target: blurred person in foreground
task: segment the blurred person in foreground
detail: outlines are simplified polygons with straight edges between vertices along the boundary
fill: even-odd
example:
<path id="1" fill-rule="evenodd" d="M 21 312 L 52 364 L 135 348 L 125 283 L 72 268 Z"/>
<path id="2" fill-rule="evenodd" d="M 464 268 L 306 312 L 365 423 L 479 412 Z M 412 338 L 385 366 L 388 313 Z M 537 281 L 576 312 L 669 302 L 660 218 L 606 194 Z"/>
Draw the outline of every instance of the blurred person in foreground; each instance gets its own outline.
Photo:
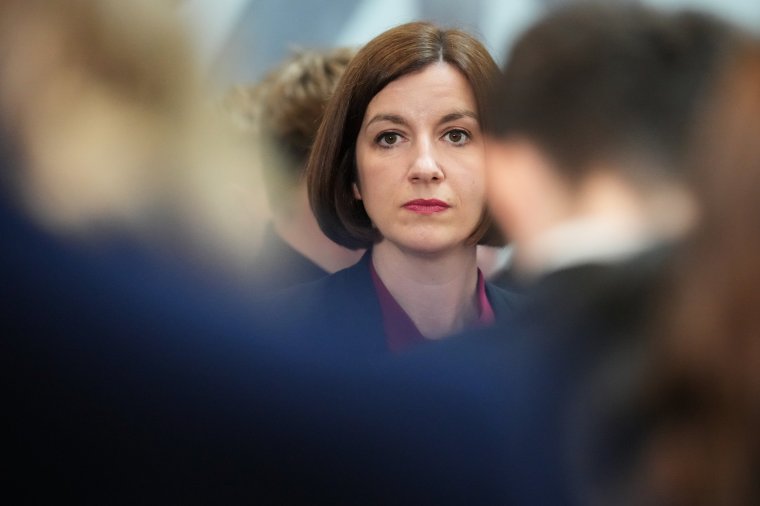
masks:
<path id="1" fill-rule="evenodd" d="M 309 205 L 304 169 L 327 102 L 355 51 L 348 48 L 339 48 L 326 51 L 300 50 L 254 86 L 235 86 L 224 99 L 225 108 L 252 140 L 253 148 L 261 162 L 271 217 L 271 221 L 262 240 L 262 249 L 253 262 L 257 287 L 262 290 L 278 289 L 318 279 L 354 264 L 359 260 L 364 250 L 352 250 L 336 244 L 322 233 Z"/>
<path id="2" fill-rule="evenodd" d="M 489 203 L 494 216 L 514 241 L 515 268 L 528 285 L 525 304 L 512 320 L 429 350 L 441 359 L 439 374 L 479 374 L 502 386 L 503 408 L 512 414 L 503 427 L 508 440 L 505 488 L 513 504 L 605 504 L 648 503 L 635 481 L 641 438 L 647 432 L 646 415 L 633 398 L 634 384 L 647 377 L 646 361 L 638 362 L 655 321 L 673 246 L 684 239 L 698 217 L 698 201 L 689 185 L 691 174 L 685 160 L 691 146 L 690 130 L 716 79 L 730 59 L 738 36 L 731 27 L 707 15 L 686 12 L 666 13 L 639 6 L 579 4 L 556 9 L 518 38 L 489 102 L 487 155 Z M 620 416 L 607 426 L 609 410 Z"/>
<path id="3" fill-rule="evenodd" d="M 371 40 L 351 60 L 327 106 L 306 169 L 311 206 L 324 234 L 343 247 L 368 250 L 359 263 L 318 281 L 297 287 L 277 300 L 274 314 L 294 328 L 287 331 L 319 346 L 332 346 L 367 353 L 398 351 L 469 328 L 488 325 L 510 313 L 515 303 L 513 295 L 486 282 L 476 263 L 476 244 L 499 243 L 485 206 L 484 141 L 481 124 L 485 113 L 485 95 L 498 70 L 486 48 L 475 38 L 462 30 L 441 28 L 431 23 L 417 22 L 393 27 Z M 330 341 L 314 339 L 311 334 L 316 327 L 332 337 Z"/>
<path id="4" fill-rule="evenodd" d="M 675 256 L 662 301 L 662 309 L 652 340 L 652 374 L 639 384 L 638 397 L 652 423 L 638 470 L 653 502 L 676 505 L 747 505 L 760 503 L 760 432 L 760 382 L 757 375 L 760 362 L 760 318 L 756 312 L 760 298 L 760 237 L 757 233 L 760 181 L 760 144 L 756 141 L 760 130 L 760 42 L 755 38 L 738 51 L 697 122 L 694 149 L 688 161 L 689 180 L 700 205 L 700 221 Z M 616 402 L 606 406 L 614 424 L 620 414 Z"/>

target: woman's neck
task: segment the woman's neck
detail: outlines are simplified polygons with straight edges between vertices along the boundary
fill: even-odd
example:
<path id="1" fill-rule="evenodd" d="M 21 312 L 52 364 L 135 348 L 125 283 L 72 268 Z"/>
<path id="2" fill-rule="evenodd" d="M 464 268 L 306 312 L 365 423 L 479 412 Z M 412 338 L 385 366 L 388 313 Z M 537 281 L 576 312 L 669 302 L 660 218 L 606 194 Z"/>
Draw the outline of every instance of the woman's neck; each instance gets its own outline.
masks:
<path id="1" fill-rule="evenodd" d="M 461 330 L 478 319 L 476 248 L 472 247 L 463 247 L 450 251 L 433 255 L 417 255 L 403 251 L 387 241 L 383 241 L 372 248 L 372 261 L 376 272 L 394 298 L 409 316 L 423 335 L 431 339 L 439 338 Z"/>

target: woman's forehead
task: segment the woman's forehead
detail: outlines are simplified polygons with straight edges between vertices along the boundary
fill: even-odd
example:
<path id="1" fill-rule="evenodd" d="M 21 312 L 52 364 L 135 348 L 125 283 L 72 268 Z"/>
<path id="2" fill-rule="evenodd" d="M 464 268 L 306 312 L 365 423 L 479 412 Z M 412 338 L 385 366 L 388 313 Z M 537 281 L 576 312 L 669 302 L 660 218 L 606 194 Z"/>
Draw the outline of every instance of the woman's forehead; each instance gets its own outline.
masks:
<path id="1" fill-rule="evenodd" d="M 446 115 L 457 114 L 477 118 L 477 104 L 473 90 L 467 78 L 455 67 L 446 63 L 435 63 L 419 71 L 402 76 L 391 82 L 371 99 L 365 111 L 364 124 L 381 119 L 396 120 L 400 118 L 408 120 L 415 117 L 438 118 Z"/>

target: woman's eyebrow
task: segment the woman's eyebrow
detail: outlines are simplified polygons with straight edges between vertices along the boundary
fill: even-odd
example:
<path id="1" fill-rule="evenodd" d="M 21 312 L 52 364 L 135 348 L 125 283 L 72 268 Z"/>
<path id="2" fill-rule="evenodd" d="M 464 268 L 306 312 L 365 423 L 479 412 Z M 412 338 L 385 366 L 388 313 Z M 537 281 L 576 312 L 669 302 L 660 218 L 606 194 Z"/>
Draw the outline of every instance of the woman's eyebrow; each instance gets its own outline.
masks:
<path id="1" fill-rule="evenodd" d="M 440 119 L 438 123 L 439 125 L 458 120 L 467 117 L 471 118 L 477 121 L 479 121 L 478 115 L 474 112 L 469 110 L 458 110 L 445 115 Z"/>
<path id="2" fill-rule="evenodd" d="M 375 122 L 384 121 L 388 121 L 395 124 L 406 126 L 409 124 L 402 116 L 394 114 L 377 114 L 370 119 L 365 126 L 368 126 Z"/>
<path id="3" fill-rule="evenodd" d="M 467 117 L 471 118 L 478 121 L 478 116 L 474 111 L 464 109 L 460 110 L 454 111 L 443 116 L 438 122 L 439 125 L 458 120 Z M 366 124 L 367 127 L 376 122 L 385 121 L 404 126 L 408 126 L 408 121 L 401 116 L 402 115 L 381 113 L 372 117 Z"/>

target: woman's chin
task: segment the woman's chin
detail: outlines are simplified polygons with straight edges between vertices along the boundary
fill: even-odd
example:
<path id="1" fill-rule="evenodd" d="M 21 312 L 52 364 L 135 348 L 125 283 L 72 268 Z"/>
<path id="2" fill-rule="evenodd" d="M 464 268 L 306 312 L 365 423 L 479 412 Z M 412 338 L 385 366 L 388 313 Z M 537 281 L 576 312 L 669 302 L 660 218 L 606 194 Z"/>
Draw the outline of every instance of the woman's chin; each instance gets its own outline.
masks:
<path id="1" fill-rule="evenodd" d="M 450 237 L 441 237 L 433 235 L 425 235 L 423 236 L 398 238 L 398 240 L 384 239 L 382 243 L 388 243 L 402 252 L 406 254 L 418 256 L 434 256 L 443 255 L 451 252 L 463 250 L 468 248 L 465 243 L 465 238 L 460 238 L 454 239 Z M 476 248 L 472 247 L 473 251 Z"/>

